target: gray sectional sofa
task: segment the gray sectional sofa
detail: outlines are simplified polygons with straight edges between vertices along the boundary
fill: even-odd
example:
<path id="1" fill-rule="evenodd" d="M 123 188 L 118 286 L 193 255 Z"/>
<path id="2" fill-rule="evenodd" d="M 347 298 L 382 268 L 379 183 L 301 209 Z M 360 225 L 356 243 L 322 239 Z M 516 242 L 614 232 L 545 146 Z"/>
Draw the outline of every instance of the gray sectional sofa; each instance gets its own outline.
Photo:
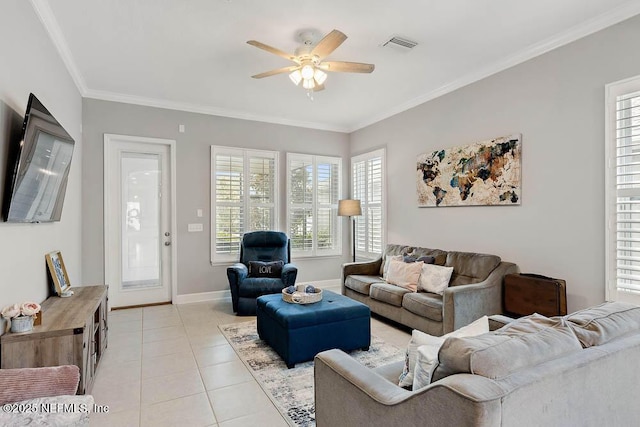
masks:
<path id="1" fill-rule="evenodd" d="M 519 319 L 496 331 L 474 337 L 446 339 L 438 354 L 438 363 L 431 384 L 418 390 L 410 391 L 397 386 L 398 377 L 404 365 L 400 362 L 370 370 L 339 350 L 331 350 L 317 354 L 315 360 L 315 402 L 317 426 L 351 425 L 384 426 L 392 425 L 509 427 L 624 426 L 638 425 L 640 413 L 637 397 L 640 393 L 640 369 L 636 366 L 640 356 L 640 307 L 619 303 L 607 303 L 560 318 L 545 319 Z"/>
<path id="2" fill-rule="evenodd" d="M 390 244 L 381 257 L 374 261 L 363 263 L 348 263 L 343 265 L 342 294 L 368 305 L 372 312 L 414 329 L 439 336 L 460 328 L 483 316 L 502 313 L 502 284 L 505 275 L 520 272 L 516 264 L 502 261 L 498 256 L 485 254 L 450 251 Z M 442 295 L 425 292 L 415 292 L 387 283 L 382 279 L 384 264 L 388 256 L 408 254 L 415 257 L 430 256 L 435 258 L 435 264 L 453 267 L 453 272 L 449 286 Z"/>

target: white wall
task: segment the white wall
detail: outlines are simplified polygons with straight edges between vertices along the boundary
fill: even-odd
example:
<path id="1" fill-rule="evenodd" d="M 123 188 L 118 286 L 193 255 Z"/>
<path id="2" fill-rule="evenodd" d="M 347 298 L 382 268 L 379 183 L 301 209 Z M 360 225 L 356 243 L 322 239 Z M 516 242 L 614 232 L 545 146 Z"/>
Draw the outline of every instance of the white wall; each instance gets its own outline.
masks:
<path id="1" fill-rule="evenodd" d="M 44 254 L 54 250 L 62 250 L 72 286 L 79 285 L 81 276 L 81 202 L 81 182 L 80 178 L 82 150 L 81 132 L 82 112 L 82 99 L 58 54 L 29 2 L 24 0 L 3 0 L 0 5 L 0 189 L 4 189 L 7 150 L 11 134 L 21 127 L 29 94 L 33 92 L 73 137 L 76 142 L 62 216 L 60 223 L 34 224 L 13 224 L 0 222 L 0 307 L 29 300 L 41 302 L 48 297 L 47 279 Z M 0 331 L 5 330 L 2 323 Z"/>
<path id="2" fill-rule="evenodd" d="M 177 219 L 178 295 L 229 290 L 225 266 L 210 266 L 210 145 L 219 145 L 280 151 L 280 188 L 285 189 L 286 151 L 343 157 L 343 196 L 348 194 L 349 139 L 347 134 L 185 112 L 90 99 L 85 99 L 83 105 L 83 120 L 85 141 L 83 163 L 83 279 L 87 282 L 100 282 L 104 281 L 103 242 L 103 134 L 108 133 L 171 139 L 176 140 Z M 344 256 L 306 260 L 293 258 L 299 268 L 298 281 L 311 281 L 337 279 L 341 274 L 341 265 L 349 259 L 349 244 L 346 217 L 343 226 L 343 240 Z M 280 229 L 285 230 L 285 191 L 280 192 Z M 188 223 L 203 223 L 204 232 L 187 232 Z M 196 209 L 203 209 L 203 218 L 196 217 Z M 185 125 L 185 133 L 178 132 L 180 123 Z"/>
<path id="3" fill-rule="evenodd" d="M 380 146 L 387 146 L 388 176 L 388 242 L 454 250 L 492 253 L 519 264 L 523 272 L 532 272 L 567 279 L 569 311 L 602 302 L 605 296 L 604 251 L 604 84 L 640 74 L 640 57 L 637 53 L 640 36 L 640 15 L 629 20 L 439 98 L 353 133 L 350 137 L 352 154 L 358 154 Z M 415 167 L 417 154 L 442 148 L 476 142 L 513 133 L 523 134 L 523 182 L 522 205 L 513 207 L 459 207 L 417 208 Z"/>

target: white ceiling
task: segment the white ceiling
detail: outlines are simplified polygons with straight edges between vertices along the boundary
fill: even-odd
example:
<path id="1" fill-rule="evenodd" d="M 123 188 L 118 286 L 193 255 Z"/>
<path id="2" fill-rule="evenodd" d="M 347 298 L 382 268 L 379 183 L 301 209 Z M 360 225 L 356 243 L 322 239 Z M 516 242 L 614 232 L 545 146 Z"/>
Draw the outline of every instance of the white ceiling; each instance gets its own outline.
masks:
<path id="1" fill-rule="evenodd" d="M 322 0 L 31 0 L 35 8 L 61 54 L 83 96 L 299 126 L 349 132 L 370 124 L 640 13 L 640 0 L 399 0 Z M 292 64 L 284 59 L 246 44 L 251 38 L 291 53 L 299 44 L 295 36 L 303 29 L 313 29 L 325 34 L 336 28 L 349 37 L 328 59 L 333 60 L 373 63 L 376 67 L 372 74 L 330 73 L 323 92 L 318 92 L 310 102 L 302 88 L 293 86 L 286 74 L 255 80 L 250 75 Z M 398 35 L 420 43 L 413 51 L 403 53 L 380 46 L 391 35 Z"/>

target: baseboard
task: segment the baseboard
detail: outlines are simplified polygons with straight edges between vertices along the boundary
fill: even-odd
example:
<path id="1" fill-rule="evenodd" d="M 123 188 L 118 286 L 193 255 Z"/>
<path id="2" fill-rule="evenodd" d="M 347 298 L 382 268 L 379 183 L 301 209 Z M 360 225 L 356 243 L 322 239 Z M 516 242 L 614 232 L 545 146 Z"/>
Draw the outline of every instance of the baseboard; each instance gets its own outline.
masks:
<path id="1" fill-rule="evenodd" d="M 214 291 L 208 292 L 187 294 L 181 295 L 177 295 L 176 301 L 173 302 L 176 304 L 185 304 L 192 303 L 213 301 L 229 299 L 231 298 L 230 291 L 228 290 L 221 291 Z"/>
<path id="2" fill-rule="evenodd" d="M 230 291 L 226 290 L 222 291 L 216 291 L 178 295 L 173 303 L 176 304 L 185 304 L 230 299 Z M 295 284 L 312 284 L 323 289 L 327 288 L 329 289 L 341 287 L 341 279 L 328 279 L 328 280 L 297 282 Z"/>

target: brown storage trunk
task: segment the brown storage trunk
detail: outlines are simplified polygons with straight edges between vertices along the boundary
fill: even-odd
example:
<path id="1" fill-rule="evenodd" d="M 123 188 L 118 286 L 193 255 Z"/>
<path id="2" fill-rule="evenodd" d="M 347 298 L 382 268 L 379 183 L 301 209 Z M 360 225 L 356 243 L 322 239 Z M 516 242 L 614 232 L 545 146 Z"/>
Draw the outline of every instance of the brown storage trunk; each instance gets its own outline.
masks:
<path id="1" fill-rule="evenodd" d="M 552 278 L 540 275 L 532 274 L 510 274 L 505 276 L 504 283 L 504 309 L 506 314 L 517 317 L 538 313 L 547 316 L 567 315 L 566 296 L 566 284 L 565 280 Z"/>

